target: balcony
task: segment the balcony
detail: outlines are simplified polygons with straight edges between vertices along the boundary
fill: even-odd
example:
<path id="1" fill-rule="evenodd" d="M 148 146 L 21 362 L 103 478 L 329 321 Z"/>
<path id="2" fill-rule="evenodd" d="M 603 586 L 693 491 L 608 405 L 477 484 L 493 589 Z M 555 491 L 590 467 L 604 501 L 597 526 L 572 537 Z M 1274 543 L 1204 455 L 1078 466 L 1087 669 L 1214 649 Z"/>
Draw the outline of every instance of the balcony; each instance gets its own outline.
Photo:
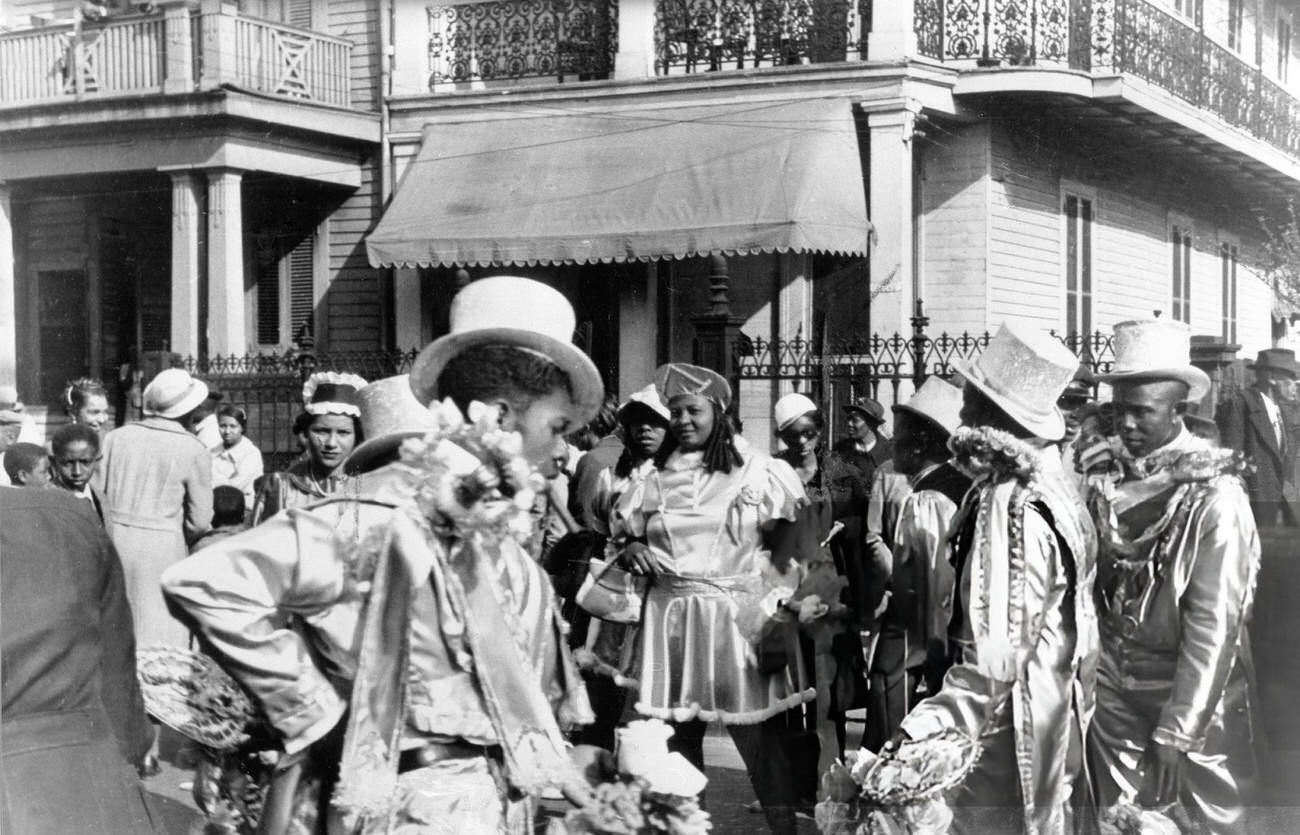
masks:
<path id="1" fill-rule="evenodd" d="M 1142 0 L 914 0 L 914 20 L 918 54 L 950 64 L 990 67 L 1057 66 L 1099 73 L 1124 73 L 1136 76 L 1295 156 L 1300 156 L 1300 104 L 1292 93 L 1264 74 L 1260 68 L 1214 40 L 1202 27 Z"/>
<path id="2" fill-rule="evenodd" d="M 156 14 L 125 16 L 101 22 L 55 25 L 0 34 L 0 109 L 108 97 L 190 92 L 232 85 L 244 90 L 306 102 L 342 107 L 350 104 L 350 41 L 295 27 L 226 12 L 191 13 L 183 4 Z"/>

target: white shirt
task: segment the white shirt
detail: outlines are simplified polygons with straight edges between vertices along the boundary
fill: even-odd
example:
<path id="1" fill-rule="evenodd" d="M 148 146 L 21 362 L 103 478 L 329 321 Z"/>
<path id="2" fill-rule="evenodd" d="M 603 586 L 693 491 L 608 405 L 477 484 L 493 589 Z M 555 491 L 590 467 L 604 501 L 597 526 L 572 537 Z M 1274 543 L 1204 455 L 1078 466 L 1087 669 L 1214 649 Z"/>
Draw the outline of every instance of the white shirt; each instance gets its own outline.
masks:
<path id="1" fill-rule="evenodd" d="M 1284 447 L 1284 428 L 1282 418 L 1278 407 L 1268 394 L 1261 392 L 1261 398 L 1275 434 L 1275 439 L 1280 449 Z"/>

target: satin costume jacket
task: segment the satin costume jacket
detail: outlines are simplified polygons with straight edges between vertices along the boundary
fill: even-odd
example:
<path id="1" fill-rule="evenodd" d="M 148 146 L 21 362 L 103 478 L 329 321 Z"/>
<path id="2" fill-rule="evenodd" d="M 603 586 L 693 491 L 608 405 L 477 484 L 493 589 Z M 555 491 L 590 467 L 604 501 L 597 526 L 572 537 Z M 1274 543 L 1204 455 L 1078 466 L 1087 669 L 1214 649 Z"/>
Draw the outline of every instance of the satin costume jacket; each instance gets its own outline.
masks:
<path id="1" fill-rule="evenodd" d="M 570 776 L 559 725 L 591 722 L 586 695 L 566 649 L 549 579 L 514 539 L 432 527 L 411 504 L 419 474 L 396 463 L 361 478 L 360 500 L 336 499 L 278 515 L 255 529 L 225 540 L 168 570 L 163 582 L 168 595 L 193 617 L 225 667 L 258 698 L 291 754 L 324 737 L 350 706 L 336 806 L 365 832 L 387 832 L 434 821 L 466 831 L 526 831 L 530 817 L 510 808 L 486 761 L 452 760 L 397 776 L 398 750 L 418 747 L 427 740 L 503 748 L 506 781 L 527 795 Z"/>
<path id="2" fill-rule="evenodd" d="M 1090 478 L 1089 501 L 1097 518 L 1100 537 L 1097 594 L 1103 640 L 1095 719 L 1089 741 L 1089 756 L 1101 805 L 1134 798 L 1142 786 L 1141 758 L 1150 740 L 1187 752 L 1181 801 L 1214 833 L 1245 832 L 1238 779 L 1229 768 L 1228 754 L 1233 739 L 1250 733 L 1248 711 L 1225 712 L 1225 692 L 1246 678 L 1240 663 L 1260 559 L 1260 544 L 1248 500 L 1238 476 L 1216 467 L 1195 467 L 1196 454 L 1211 454 L 1207 443 L 1184 429 L 1174 440 L 1145 459 L 1121 458 L 1125 479 L 1113 496 L 1103 495 L 1104 486 Z"/>
<path id="3" fill-rule="evenodd" d="M 760 671 L 756 647 L 760 629 L 740 626 L 740 622 L 755 624 L 775 617 L 777 594 L 764 580 L 764 570 L 771 562 L 762 547 L 762 526 L 777 519 L 793 520 L 798 507 L 807 497 L 790 465 L 746 448 L 742 453 L 745 462 L 728 473 L 704 471 L 701 453 L 674 452 L 663 465 L 632 484 L 617 502 L 611 524 L 615 544 L 643 536 L 652 554 L 666 570 L 656 575 L 647 595 L 640 632 L 641 645 L 634 672 L 640 686 L 636 711 L 669 721 L 718 720 L 726 724 L 755 724 L 814 697 L 815 690 L 799 690 L 786 667 L 770 675 Z"/>
<path id="4" fill-rule="evenodd" d="M 1029 464 L 1014 474 L 998 468 L 978 468 L 956 459 L 975 478 L 950 531 L 949 545 L 956 569 L 958 593 L 950 634 L 959 648 L 958 661 L 948 670 L 939 693 L 921 702 L 901 724 L 911 739 L 924 738 L 945 729 L 956 729 L 981 742 L 983 750 L 976 767 L 952 798 L 956 831 L 1021 831 L 1038 835 L 1065 832 L 1071 825 L 1070 800 L 1081 772 L 1083 736 L 1090 711 L 1098 639 L 1091 595 L 1096 540 L 1071 488 L 1064 484 L 1054 446 L 1036 450 L 1008 435 L 998 442 Z"/>

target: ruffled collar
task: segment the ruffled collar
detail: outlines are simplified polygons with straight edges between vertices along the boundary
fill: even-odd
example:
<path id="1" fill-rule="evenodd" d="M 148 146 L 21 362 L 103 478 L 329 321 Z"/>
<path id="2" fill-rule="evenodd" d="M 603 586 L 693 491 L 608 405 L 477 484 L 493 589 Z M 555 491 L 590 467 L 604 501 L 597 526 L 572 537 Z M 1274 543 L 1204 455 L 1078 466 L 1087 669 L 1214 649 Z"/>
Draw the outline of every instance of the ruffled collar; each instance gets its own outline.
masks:
<path id="1" fill-rule="evenodd" d="M 952 464 L 974 481 L 987 478 L 997 481 L 1011 478 L 1024 484 L 1037 479 L 1044 469 L 1044 447 L 1016 437 L 1007 432 L 989 427 L 960 427 L 949 440 L 949 448 L 953 455 Z"/>

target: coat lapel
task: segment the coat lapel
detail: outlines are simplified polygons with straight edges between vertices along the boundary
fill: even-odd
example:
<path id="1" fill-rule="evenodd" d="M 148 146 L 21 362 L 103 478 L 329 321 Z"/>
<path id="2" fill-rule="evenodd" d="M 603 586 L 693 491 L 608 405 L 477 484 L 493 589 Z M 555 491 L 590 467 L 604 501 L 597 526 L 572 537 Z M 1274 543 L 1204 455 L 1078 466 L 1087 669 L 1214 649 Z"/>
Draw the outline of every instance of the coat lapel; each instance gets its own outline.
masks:
<path id="1" fill-rule="evenodd" d="M 1260 392 L 1251 389 L 1248 399 L 1251 423 L 1262 440 L 1263 446 L 1275 457 L 1281 460 L 1282 456 L 1282 451 L 1279 447 L 1277 436 Z"/>

